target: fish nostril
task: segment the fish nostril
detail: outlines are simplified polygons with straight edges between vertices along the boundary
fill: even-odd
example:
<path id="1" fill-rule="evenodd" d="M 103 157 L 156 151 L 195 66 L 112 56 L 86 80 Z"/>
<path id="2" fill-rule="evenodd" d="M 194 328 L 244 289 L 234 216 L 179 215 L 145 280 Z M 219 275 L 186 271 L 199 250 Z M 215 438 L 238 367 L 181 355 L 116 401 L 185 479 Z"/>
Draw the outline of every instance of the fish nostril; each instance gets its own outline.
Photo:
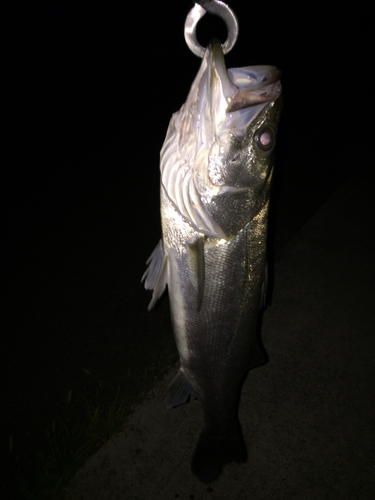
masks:
<path id="1" fill-rule="evenodd" d="M 235 156 L 234 158 L 232 158 L 231 162 L 235 162 L 239 160 L 240 156 L 241 155 L 239 155 Z"/>

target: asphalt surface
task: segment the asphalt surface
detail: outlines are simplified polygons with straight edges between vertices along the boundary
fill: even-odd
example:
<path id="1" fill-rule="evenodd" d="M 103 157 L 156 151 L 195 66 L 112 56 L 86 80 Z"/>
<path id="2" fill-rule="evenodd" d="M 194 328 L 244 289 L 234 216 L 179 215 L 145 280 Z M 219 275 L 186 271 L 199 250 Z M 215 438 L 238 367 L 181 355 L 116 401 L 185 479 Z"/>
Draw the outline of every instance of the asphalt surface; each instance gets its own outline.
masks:
<path id="1" fill-rule="evenodd" d="M 125 430 L 104 446 L 78 473 L 70 488 L 69 500 L 212 499 L 298 499 L 302 500 L 375 499 L 375 428 L 374 424 L 375 344 L 375 322 L 374 309 L 375 283 L 373 215 L 375 211 L 375 200 L 372 194 L 373 172 L 356 171 L 277 254 L 271 305 L 263 316 L 262 337 L 270 359 L 268 364 L 249 373 L 243 388 L 239 413 L 248 450 L 247 464 L 228 464 L 218 478 L 210 484 L 200 483 L 190 471 L 190 460 L 203 421 L 199 400 L 167 411 L 164 396 L 165 389 L 173 372 L 150 394 L 127 424 Z"/>

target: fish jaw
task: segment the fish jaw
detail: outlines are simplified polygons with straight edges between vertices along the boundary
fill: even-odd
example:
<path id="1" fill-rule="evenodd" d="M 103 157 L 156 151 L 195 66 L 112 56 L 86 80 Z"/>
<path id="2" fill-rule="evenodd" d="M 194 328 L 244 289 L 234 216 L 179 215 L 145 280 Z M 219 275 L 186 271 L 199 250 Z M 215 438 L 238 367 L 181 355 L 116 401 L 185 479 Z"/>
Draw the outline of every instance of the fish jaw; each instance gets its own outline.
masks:
<path id="1" fill-rule="evenodd" d="M 197 75 L 192 85 L 186 103 L 172 117 L 161 153 L 161 182 L 170 200 L 180 214 L 197 231 L 208 237 L 230 239 L 256 214 L 267 195 L 273 160 L 273 154 L 280 104 L 280 72 L 274 66 L 260 66 L 226 69 L 224 58 L 220 42 L 214 40 L 207 48 Z M 259 148 L 257 140 L 262 126 L 271 136 L 272 145 L 265 151 Z M 239 221 L 235 225 L 224 222 L 234 217 Z M 243 216 L 238 218 L 239 211 Z M 224 208 L 227 214 L 222 214 Z"/>

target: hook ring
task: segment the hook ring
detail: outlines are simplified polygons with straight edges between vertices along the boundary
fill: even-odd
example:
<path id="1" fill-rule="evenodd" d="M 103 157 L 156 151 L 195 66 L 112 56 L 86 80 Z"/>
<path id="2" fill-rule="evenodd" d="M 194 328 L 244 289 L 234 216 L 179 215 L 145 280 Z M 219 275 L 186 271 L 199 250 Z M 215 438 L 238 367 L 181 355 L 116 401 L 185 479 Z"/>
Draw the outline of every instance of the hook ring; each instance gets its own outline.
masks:
<path id="1" fill-rule="evenodd" d="M 237 40 L 239 29 L 237 17 L 227 4 L 219 0 L 211 0 L 204 4 L 204 8 L 197 3 L 195 5 L 188 14 L 185 23 L 184 34 L 187 45 L 194 54 L 202 58 L 205 52 L 205 48 L 201 46 L 197 40 L 196 33 L 196 27 L 199 20 L 208 12 L 218 16 L 223 19 L 226 25 L 228 32 L 227 39 L 223 45 L 222 43 L 223 53 L 226 54 L 233 48 Z"/>

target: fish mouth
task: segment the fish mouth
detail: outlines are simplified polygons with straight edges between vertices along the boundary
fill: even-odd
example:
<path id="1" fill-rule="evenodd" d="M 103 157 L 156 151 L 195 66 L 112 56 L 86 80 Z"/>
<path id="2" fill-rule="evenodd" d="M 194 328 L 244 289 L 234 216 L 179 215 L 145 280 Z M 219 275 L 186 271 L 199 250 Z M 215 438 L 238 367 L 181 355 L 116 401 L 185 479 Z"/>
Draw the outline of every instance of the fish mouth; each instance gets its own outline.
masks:
<path id="1" fill-rule="evenodd" d="M 234 96 L 228 100 L 228 104 L 227 113 L 232 112 L 272 101 L 279 97 L 281 93 L 281 72 L 276 66 L 266 66 L 252 66 L 241 68 L 228 69 L 228 73 L 238 87 L 238 90 Z"/>
<path id="2" fill-rule="evenodd" d="M 206 50 L 207 65 L 211 70 L 208 75 L 209 81 L 208 89 L 210 102 L 219 97 L 216 93 L 220 92 L 222 97 L 226 102 L 226 113 L 230 113 L 242 109 L 275 100 L 281 94 L 281 72 L 276 66 L 263 65 L 251 66 L 239 68 L 231 68 L 227 70 L 224 58 L 222 47 L 219 40 L 213 38 Z"/>
<path id="3" fill-rule="evenodd" d="M 238 139 L 242 139 L 249 125 L 268 103 L 276 100 L 281 95 L 281 72 L 277 67 L 268 65 L 260 65 L 237 68 L 226 68 L 222 47 L 219 40 L 213 39 L 206 50 L 204 58 L 207 69 L 206 103 L 210 103 L 211 113 L 211 123 L 219 136 L 223 128 L 231 131 Z"/>

